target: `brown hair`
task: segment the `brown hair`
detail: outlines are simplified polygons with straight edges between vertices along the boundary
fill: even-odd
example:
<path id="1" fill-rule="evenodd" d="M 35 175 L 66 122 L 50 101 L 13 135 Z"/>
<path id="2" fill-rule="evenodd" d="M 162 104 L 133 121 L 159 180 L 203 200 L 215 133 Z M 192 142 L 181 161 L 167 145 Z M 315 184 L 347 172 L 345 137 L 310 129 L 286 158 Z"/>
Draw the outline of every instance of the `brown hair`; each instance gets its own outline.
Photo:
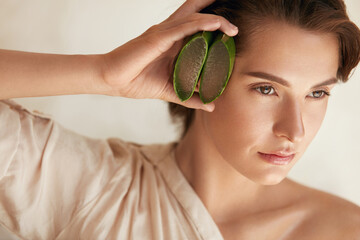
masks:
<path id="1" fill-rule="evenodd" d="M 312 32 L 328 33 L 332 33 L 338 38 L 340 55 L 339 64 L 337 75 L 338 80 L 345 82 L 347 81 L 351 72 L 356 66 L 360 59 L 360 30 L 354 23 L 350 21 L 346 11 L 346 7 L 343 0 L 217 0 L 200 12 L 207 13 L 223 16 L 239 28 L 239 33 L 235 38 L 237 55 L 240 55 L 248 45 L 249 41 L 253 35 L 263 28 L 265 24 L 272 20 L 284 22 Z M 181 121 L 183 130 L 181 137 L 185 135 L 193 120 L 194 116 L 195 110 L 173 103 L 169 103 L 169 112 L 174 122 Z"/>

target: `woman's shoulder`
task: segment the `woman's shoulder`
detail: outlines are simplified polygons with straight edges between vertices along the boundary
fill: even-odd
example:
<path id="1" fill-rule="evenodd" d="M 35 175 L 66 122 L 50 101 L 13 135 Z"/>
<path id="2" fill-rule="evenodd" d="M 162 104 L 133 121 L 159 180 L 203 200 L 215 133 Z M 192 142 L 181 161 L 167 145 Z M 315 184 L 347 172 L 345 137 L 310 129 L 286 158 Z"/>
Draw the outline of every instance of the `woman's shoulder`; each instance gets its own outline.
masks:
<path id="1" fill-rule="evenodd" d="M 296 232 L 303 233 L 300 235 L 306 239 L 319 239 L 319 237 L 326 239 L 353 239 L 355 240 L 360 239 L 360 207 L 354 203 L 340 197 L 327 192 L 296 183 L 296 182 L 289 180 L 294 187 L 301 195 L 301 201 L 297 204 L 306 210 L 306 216 L 299 226 Z"/>

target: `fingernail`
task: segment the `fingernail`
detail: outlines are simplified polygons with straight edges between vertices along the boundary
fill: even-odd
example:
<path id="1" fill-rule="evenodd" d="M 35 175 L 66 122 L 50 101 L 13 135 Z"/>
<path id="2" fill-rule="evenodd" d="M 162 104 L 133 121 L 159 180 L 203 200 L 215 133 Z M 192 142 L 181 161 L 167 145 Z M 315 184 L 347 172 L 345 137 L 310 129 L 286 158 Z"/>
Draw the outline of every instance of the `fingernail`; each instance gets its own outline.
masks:
<path id="1" fill-rule="evenodd" d="M 232 31 L 235 35 L 238 31 L 238 27 L 234 25 L 232 25 Z"/>
<path id="2" fill-rule="evenodd" d="M 210 112 L 213 112 L 214 110 L 214 106 L 212 105 L 204 105 L 203 108 L 203 110 Z"/>

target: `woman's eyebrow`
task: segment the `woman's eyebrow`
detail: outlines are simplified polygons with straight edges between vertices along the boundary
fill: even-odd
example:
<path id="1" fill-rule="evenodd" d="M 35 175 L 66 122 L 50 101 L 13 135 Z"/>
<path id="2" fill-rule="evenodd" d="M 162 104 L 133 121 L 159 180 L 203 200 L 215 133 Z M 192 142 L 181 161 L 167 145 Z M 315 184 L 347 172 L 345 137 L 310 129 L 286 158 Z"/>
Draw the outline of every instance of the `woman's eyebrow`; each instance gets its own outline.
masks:
<path id="1" fill-rule="evenodd" d="M 322 86 L 331 85 L 337 83 L 338 83 L 338 79 L 334 77 L 330 79 L 323 82 L 312 87 L 313 88 L 317 88 Z"/>
<path id="2" fill-rule="evenodd" d="M 280 77 L 275 76 L 271 74 L 263 72 L 246 72 L 245 75 L 253 76 L 253 77 L 265 79 L 267 80 L 276 82 L 284 86 L 289 87 L 290 87 L 290 85 L 287 81 Z"/>
<path id="3" fill-rule="evenodd" d="M 282 78 L 268 73 L 262 72 L 246 72 L 245 75 L 253 76 L 253 77 L 265 79 L 267 80 L 276 82 L 284 86 L 289 87 L 292 85 L 289 82 Z M 337 78 L 335 77 L 333 77 L 321 83 L 315 85 L 311 88 L 317 88 L 323 86 L 334 84 L 338 82 Z"/>

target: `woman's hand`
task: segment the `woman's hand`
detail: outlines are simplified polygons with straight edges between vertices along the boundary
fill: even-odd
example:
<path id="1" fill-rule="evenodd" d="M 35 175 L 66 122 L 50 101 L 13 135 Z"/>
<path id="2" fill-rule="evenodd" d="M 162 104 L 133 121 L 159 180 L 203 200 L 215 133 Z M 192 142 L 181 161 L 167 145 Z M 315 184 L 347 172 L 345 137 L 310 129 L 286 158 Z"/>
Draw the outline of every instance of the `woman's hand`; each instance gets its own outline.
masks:
<path id="1" fill-rule="evenodd" d="M 138 37 L 130 41 L 107 54 L 103 55 L 104 63 L 104 69 L 103 74 L 105 83 L 112 89 L 111 95 L 133 98 L 148 98 L 159 99 L 180 104 L 190 108 L 203 109 L 211 112 L 214 108 L 214 103 L 204 105 L 199 98 L 198 94 L 194 94 L 192 98 L 182 103 L 176 95 L 173 87 L 172 78 L 173 65 L 175 58 L 181 47 L 183 39 L 199 31 L 211 31 L 220 30 L 230 36 L 237 35 L 237 28 L 229 22 L 223 17 L 209 14 L 200 14 L 198 12 L 209 4 L 215 0 L 188 0 L 167 19 L 159 24 L 153 26 Z"/>

